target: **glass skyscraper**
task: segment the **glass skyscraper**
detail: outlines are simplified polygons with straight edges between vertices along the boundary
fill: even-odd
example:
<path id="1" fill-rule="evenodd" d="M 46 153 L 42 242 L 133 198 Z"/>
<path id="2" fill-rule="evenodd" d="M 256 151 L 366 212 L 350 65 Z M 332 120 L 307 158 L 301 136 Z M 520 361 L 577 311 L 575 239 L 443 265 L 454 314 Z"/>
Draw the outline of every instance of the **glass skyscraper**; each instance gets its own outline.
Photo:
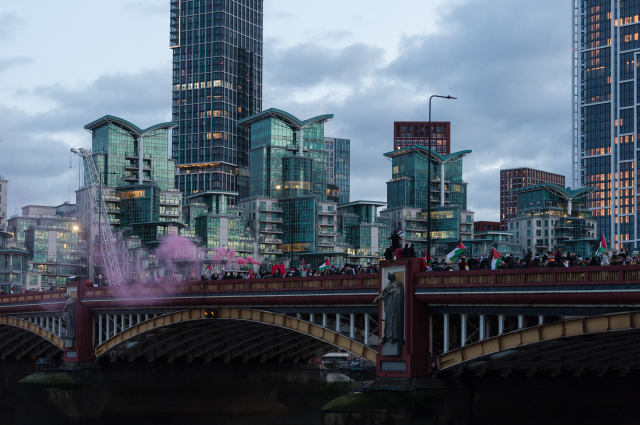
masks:
<path id="1" fill-rule="evenodd" d="M 337 196 L 339 204 L 345 204 L 350 202 L 350 140 L 326 137 L 324 139 L 327 156 L 326 164 L 327 184 L 337 186 Z"/>
<path id="2" fill-rule="evenodd" d="M 588 207 L 592 209 L 599 233 L 604 235 L 614 249 L 629 246 L 635 249 L 640 238 L 640 220 L 635 207 L 636 185 L 634 175 L 636 151 L 636 117 L 640 117 L 640 92 L 637 87 L 640 79 L 637 69 L 640 52 L 640 0 L 623 1 L 603 0 L 574 1 L 573 34 L 573 70 L 572 81 L 573 111 L 572 182 L 573 188 L 594 186 L 596 190 L 589 196 Z"/>
<path id="3" fill-rule="evenodd" d="M 173 51 L 173 120 L 179 123 L 172 136 L 172 155 L 176 162 L 175 186 L 188 196 L 206 190 L 221 190 L 238 192 L 241 199 L 249 196 L 249 139 L 247 131 L 236 126 L 236 121 L 262 111 L 263 5 L 263 0 L 200 0 L 196 1 L 171 1 L 171 47 Z"/>

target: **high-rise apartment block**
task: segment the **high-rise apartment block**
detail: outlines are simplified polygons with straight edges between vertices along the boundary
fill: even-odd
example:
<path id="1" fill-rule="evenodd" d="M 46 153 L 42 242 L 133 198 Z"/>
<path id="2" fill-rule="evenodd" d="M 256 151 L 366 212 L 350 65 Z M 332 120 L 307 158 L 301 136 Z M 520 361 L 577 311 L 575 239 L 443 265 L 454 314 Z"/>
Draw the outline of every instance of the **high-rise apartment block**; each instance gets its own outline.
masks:
<path id="1" fill-rule="evenodd" d="M 338 204 L 344 204 L 350 202 L 350 140 L 337 138 L 325 137 L 324 142 L 327 155 L 326 161 L 327 167 L 327 178 L 328 190 L 337 190 Z M 335 189 L 330 187 L 330 185 L 336 185 Z"/>
<path id="2" fill-rule="evenodd" d="M 391 228 L 404 231 L 405 235 L 404 239 L 405 243 L 412 243 L 417 251 L 423 253 L 427 246 L 428 224 L 431 219 L 431 255 L 444 255 L 447 247 L 460 239 L 467 240 L 473 239 L 474 212 L 467 210 L 467 184 L 463 179 L 463 157 L 471 153 L 469 150 L 443 155 L 422 146 L 413 146 L 383 154 L 392 161 L 392 178 L 387 183 L 387 209 L 380 213 L 382 217 L 390 221 Z M 429 168 L 431 173 L 430 186 L 429 185 Z M 431 214 L 429 217 L 429 202 L 431 206 Z"/>
<path id="3" fill-rule="evenodd" d="M 172 0 L 170 24 L 173 55 L 173 120 L 179 123 L 172 136 L 172 154 L 177 166 L 175 186 L 187 196 L 203 191 L 215 189 L 240 193 L 233 200 L 249 197 L 249 136 L 245 129 L 236 126 L 236 121 L 262 111 L 263 27 L 263 0 L 213 0 L 179 1 Z"/>
<path id="4" fill-rule="evenodd" d="M 551 183 L 564 188 L 565 186 L 565 176 L 529 168 L 517 168 L 513 169 L 500 170 L 500 221 L 503 231 L 507 231 L 507 221 L 517 216 L 518 208 L 518 197 L 517 193 L 512 192 L 512 190 L 544 183 Z"/>
<path id="5" fill-rule="evenodd" d="M 429 134 L 427 130 L 430 123 L 421 121 L 417 122 L 396 121 L 394 124 L 394 150 L 398 150 L 406 147 L 415 146 L 427 146 L 429 143 Z M 433 150 L 443 155 L 451 153 L 450 142 L 450 122 L 435 122 L 431 121 L 431 146 Z"/>
<path id="6" fill-rule="evenodd" d="M 638 248 L 640 239 L 639 215 L 636 206 L 637 186 L 635 173 L 637 126 L 640 98 L 638 90 L 638 55 L 640 51 L 640 27 L 638 23 L 640 4 L 637 0 L 621 2 L 610 0 L 591 0 L 583 2 L 574 1 L 572 94 L 573 98 L 572 181 L 573 188 L 594 186 L 596 190 L 589 196 L 588 207 L 592 209 L 599 233 L 604 235 L 612 249 L 624 247 Z"/>
<path id="7" fill-rule="evenodd" d="M 348 179 L 341 177 L 331 179 L 327 170 L 340 170 L 329 174 L 334 176 L 341 173 L 348 177 L 349 163 L 349 142 L 344 139 L 329 139 L 324 137 L 324 123 L 334 115 L 322 115 L 303 121 L 284 111 L 276 109 L 269 109 L 263 112 L 239 121 L 238 125 L 250 132 L 251 141 L 250 156 L 250 197 L 242 200 L 241 204 L 250 223 L 250 229 L 255 235 L 260 261 L 288 261 L 292 264 L 300 264 L 302 260 L 313 267 L 317 267 L 329 257 L 331 264 L 359 263 L 364 264 L 377 260 L 389 234 L 389 224 L 377 217 L 377 208 L 385 203 L 358 201 L 339 205 L 341 190 L 333 189 L 331 181 L 344 184 L 348 189 Z"/>

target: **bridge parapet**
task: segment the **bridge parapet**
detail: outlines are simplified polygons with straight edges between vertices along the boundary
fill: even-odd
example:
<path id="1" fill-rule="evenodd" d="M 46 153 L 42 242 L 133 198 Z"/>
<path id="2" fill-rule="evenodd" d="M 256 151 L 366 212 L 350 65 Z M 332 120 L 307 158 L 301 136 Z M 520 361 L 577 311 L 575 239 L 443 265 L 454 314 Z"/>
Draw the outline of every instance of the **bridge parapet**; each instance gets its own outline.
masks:
<path id="1" fill-rule="evenodd" d="M 12 304 L 19 303 L 43 301 L 60 300 L 64 298 L 65 290 L 53 290 L 55 291 L 34 292 L 30 292 L 18 294 L 6 295 L 0 295 L 0 306 L 6 304 Z"/>
<path id="2" fill-rule="evenodd" d="M 565 267 L 516 269 L 481 271 L 430 272 L 426 273 L 418 273 L 416 277 L 418 286 L 431 285 L 475 285 L 498 284 L 524 284 L 579 282 L 595 282 L 599 283 L 606 282 L 633 281 L 640 282 L 640 266 L 631 266 Z"/>
<path id="3" fill-rule="evenodd" d="M 164 284 L 142 284 L 127 286 L 92 288 L 85 288 L 86 297 L 101 296 L 139 295 L 143 296 L 157 294 L 175 294 L 195 292 L 266 291 L 308 290 L 312 289 L 327 290 L 334 290 L 340 288 L 366 288 L 379 287 L 379 275 L 344 275 L 313 277 L 304 277 L 284 278 L 228 280 L 183 282 Z"/>

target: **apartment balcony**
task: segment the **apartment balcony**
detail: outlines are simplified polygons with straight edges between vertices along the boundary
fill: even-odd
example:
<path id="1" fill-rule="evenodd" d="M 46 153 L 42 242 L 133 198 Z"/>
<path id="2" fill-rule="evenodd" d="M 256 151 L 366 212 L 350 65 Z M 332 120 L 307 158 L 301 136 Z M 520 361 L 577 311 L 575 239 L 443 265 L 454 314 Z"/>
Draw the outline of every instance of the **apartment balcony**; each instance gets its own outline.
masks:
<path id="1" fill-rule="evenodd" d="M 321 226 L 332 226 L 332 227 L 336 225 L 336 222 L 334 221 L 328 221 L 320 220 L 316 222 L 316 225 Z"/>
<path id="2" fill-rule="evenodd" d="M 178 212 L 161 211 L 158 215 L 165 216 L 179 217 L 180 213 Z"/>
<path id="3" fill-rule="evenodd" d="M 112 196 L 108 196 L 103 198 L 105 202 L 121 202 L 121 198 L 120 197 Z"/>
<path id="4" fill-rule="evenodd" d="M 253 247 L 251 246 L 240 246 L 235 248 L 237 252 L 240 252 L 253 253 Z"/>
<path id="5" fill-rule="evenodd" d="M 127 181 L 138 181 L 138 176 L 128 175 L 130 176 L 126 176 L 125 179 Z M 151 179 L 147 177 L 144 177 L 143 180 L 143 182 L 151 182 Z"/>
<path id="6" fill-rule="evenodd" d="M 259 216 L 259 221 L 264 222 L 271 222 L 282 223 L 282 218 L 278 217 L 275 218 L 271 217 L 265 217 L 261 216 L 260 218 Z"/>
<path id="7" fill-rule="evenodd" d="M 259 206 L 259 211 L 279 212 L 283 212 L 283 210 L 281 207 L 265 206 Z"/>
<path id="8" fill-rule="evenodd" d="M 281 244 L 283 243 L 282 239 L 272 238 L 266 238 L 262 237 L 259 239 L 260 243 L 275 244 Z"/>
<path id="9" fill-rule="evenodd" d="M 421 216 L 416 216 L 410 217 L 412 216 L 406 217 L 405 215 L 405 221 L 413 221 L 422 222 L 426 222 L 429 220 L 425 217 Z"/>
<path id="10" fill-rule="evenodd" d="M 171 199 L 172 200 L 162 200 L 162 198 L 159 202 L 160 205 L 180 205 L 180 201 Z"/>
<path id="11" fill-rule="evenodd" d="M 282 255 L 283 253 L 284 252 L 280 249 L 274 248 L 260 248 L 259 251 L 260 253 L 269 254 L 275 254 Z"/>
<path id="12" fill-rule="evenodd" d="M 335 246 L 335 241 L 318 241 L 317 244 L 319 246 Z"/>
<path id="13" fill-rule="evenodd" d="M 6 265 L 8 266 L 0 266 L 0 273 L 14 272 L 18 272 L 21 273 L 27 270 L 23 270 L 22 267 L 23 266 L 15 265 L 10 265 L 12 266 Z"/>
<path id="14" fill-rule="evenodd" d="M 318 232 L 319 235 L 335 235 L 335 231 L 332 229 L 325 228 L 321 228 Z"/>
<path id="15" fill-rule="evenodd" d="M 119 208 L 110 208 L 108 211 L 108 213 L 113 214 L 119 214 L 121 213 L 121 209 Z"/>
<path id="16" fill-rule="evenodd" d="M 336 215 L 336 211 L 321 210 L 317 210 L 317 214 L 321 216 L 334 216 Z"/>
<path id="17" fill-rule="evenodd" d="M 283 233 L 282 228 L 274 227 L 265 227 L 267 228 L 260 229 L 259 232 L 262 233 Z"/>

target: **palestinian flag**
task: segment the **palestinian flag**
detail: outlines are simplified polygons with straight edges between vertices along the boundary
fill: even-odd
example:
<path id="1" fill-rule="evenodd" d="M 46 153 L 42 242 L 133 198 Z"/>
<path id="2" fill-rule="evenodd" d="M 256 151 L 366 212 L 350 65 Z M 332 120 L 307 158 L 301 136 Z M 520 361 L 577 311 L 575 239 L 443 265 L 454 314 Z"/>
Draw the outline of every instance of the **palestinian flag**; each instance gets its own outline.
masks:
<path id="1" fill-rule="evenodd" d="M 330 263 L 328 258 L 323 264 L 321 264 L 318 270 L 321 271 L 323 271 L 329 268 L 330 268 Z"/>
<path id="2" fill-rule="evenodd" d="M 14 294 L 14 292 L 15 286 L 12 286 L 10 292 L 10 294 Z"/>
<path id="3" fill-rule="evenodd" d="M 480 263 L 482 262 L 484 258 L 484 254 L 482 254 L 480 258 L 479 256 L 477 260 L 479 264 Z"/>
<path id="4" fill-rule="evenodd" d="M 447 255 L 447 259 L 449 262 L 453 258 L 459 255 L 464 251 L 467 249 L 460 240 L 458 242 L 450 247 L 449 252 Z"/>
<path id="5" fill-rule="evenodd" d="M 600 243 L 597 250 L 594 255 L 596 256 L 600 256 L 607 248 L 606 241 L 604 235 L 602 235 Z"/>
<path id="6" fill-rule="evenodd" d="M 494 248 L 492 248 L 492 257 L 491 268 L 492 270 L 496 270 L 497 265 L 498 261 L 502 259 L 502 255 Z"/>
<path id="7" fill-rule="evenodd" d="M 305 269 L 306 265 L 304 258 L 302 260 L 302 269 Z"/>
<path id="8" fill-rule="evenodd" d="M 211 274 L 213 272 L 213 268 L 211 263 L 205 270 L 204 274 L 207 275 L 207 274 Z"/>
<path id="9" fill-rule="evenodd" d="M 285 267 L 284 264 L 279 264 L 281 265 L 273 265 L 272 268 L 272 274 L 275 274 L 277 270 L 278 271 L 283 275 L 287 274 L 286 273 Z"/>

